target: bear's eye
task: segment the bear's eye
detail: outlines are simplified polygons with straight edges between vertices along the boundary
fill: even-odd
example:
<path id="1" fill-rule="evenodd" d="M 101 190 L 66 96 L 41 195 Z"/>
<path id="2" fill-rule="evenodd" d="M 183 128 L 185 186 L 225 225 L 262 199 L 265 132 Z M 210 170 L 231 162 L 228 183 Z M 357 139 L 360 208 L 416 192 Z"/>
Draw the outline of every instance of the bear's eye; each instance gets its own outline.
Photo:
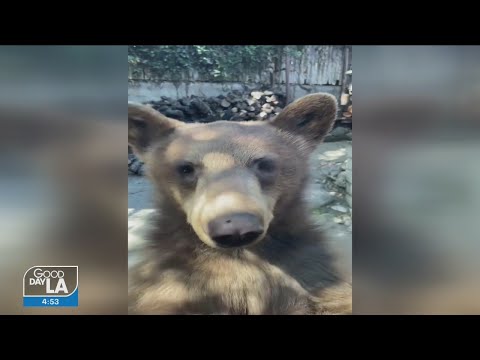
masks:
<path id="1" fill-rule="evenodd" d="M 277 165 L 276 167 L 276 163 L 273 159 L 265 158 L 259 158 L 261 159 L 256 159 L 254 162 L 254 168 L 258 171 L 264 173 L 272 173 L 276 171 Z"/>
<path id="2" fill-rule="evenodd" d="M 195 169 L 194 164 L 193 164 L 189 162 L 183 162 L 179 164 L 178 164 L 176 168 L 177 173 L 184 179 L 188 180 L 194 178 L 195 173 Z"/>
<path id="3" fill-rule="evenodd" d="M 255 160 L 254 160 L 252 164 L 252 168 L 263 186 L 267 186 L 272 185 L 275 181 L 278 170 L 277 160 L 270 158 L 260 158 Z"/>

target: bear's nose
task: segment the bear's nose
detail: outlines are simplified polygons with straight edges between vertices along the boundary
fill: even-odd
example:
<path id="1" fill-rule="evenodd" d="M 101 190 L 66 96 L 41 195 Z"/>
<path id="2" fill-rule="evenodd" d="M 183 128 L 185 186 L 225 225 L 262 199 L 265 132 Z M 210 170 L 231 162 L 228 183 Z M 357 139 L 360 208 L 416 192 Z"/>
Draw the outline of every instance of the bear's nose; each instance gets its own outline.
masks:
<path id="1" fill-rule="evenodd" d="M 247 213 L 237 213 L 216 218 L 208 223 L 208 229 L 211 239 L 221 247 L 240 247 L 251 243 L 258 239 L 263 233 L 263 227 L 261 219 L 255 215 Z"/>

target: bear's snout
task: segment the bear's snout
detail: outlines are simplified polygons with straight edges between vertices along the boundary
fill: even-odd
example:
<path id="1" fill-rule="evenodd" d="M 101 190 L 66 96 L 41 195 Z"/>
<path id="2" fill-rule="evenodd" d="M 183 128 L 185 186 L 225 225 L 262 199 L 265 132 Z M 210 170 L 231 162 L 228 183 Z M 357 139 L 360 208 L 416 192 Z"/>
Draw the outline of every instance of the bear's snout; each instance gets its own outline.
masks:
<path id="1" fill-rule="evenodd" d="M 254 214 L 246 213 L 236 213 L 215 218 L 208 223 L 208 232 L 211 239 L 220 247 L 241 247 L 251 244 L 260 239 L 260 238 L 264 233 L 263 220 Z"/>

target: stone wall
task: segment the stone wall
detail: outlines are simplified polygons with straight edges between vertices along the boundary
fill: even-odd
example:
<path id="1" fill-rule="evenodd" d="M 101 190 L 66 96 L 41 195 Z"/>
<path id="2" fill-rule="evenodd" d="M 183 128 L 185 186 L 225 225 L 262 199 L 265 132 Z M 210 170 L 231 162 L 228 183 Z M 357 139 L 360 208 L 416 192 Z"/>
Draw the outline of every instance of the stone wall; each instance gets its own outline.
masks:
<path id="1" fill-rule="evenodd" d="M 221 95 L 226 96 L 229 92 L 236 91 L 246 92 L 249 89 L 261 89 L 267 87 L 261 83 L 213 82 L 191 82 L 183 81 L 179 82 L 161 81 L 163 82 L 144 80 L 129 80 L 128 87 L 128 97 L 129 101 L 140 102 L 146 102 L 155 101 L 164 96 L 168 97 L 174 100 L 178 100 L 182 98 L 191 96 L 208 97 L 215 97 Z M 342 91 L 342 86 L 338 85 L 315 85 L 291 84 L 289 88 L 289 93 L 292 100 L 294 100 L 310 93 L 323 92 L 329 93 L 339 99 Z M 279 93 L 286 94 L 286 88 L 285 84 L 279 84 L 270 90 Z"/>

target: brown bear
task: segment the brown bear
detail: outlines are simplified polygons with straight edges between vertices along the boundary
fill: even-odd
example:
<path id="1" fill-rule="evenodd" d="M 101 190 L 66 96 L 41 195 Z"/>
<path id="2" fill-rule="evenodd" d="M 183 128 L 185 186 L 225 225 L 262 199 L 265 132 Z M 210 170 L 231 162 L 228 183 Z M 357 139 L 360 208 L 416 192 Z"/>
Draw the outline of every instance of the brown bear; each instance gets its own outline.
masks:
<path id="1" fill-rule="evenodd" d="M 305 96 L 293 102 L 270 122 L 243 122 L 221 121 L 205 124 L 186 124 L 164 116 L 148 106 L 128 103 L 129 144 L 146 165 L 148 175 L 155 185 L 158 205 L 158 215 L 145 247 L 142 261 L 129 271 L 129 312 L 136 314 L 326 314 L 351 313 L 351 283 L 343 280 L 333 265 L 333 258 L 318 227 L 311 221 L 302 194 L 308 179 L 308 156 L 331 129 L 337 110 L 336 98 L 328 94 L 319 93 Z"/>

